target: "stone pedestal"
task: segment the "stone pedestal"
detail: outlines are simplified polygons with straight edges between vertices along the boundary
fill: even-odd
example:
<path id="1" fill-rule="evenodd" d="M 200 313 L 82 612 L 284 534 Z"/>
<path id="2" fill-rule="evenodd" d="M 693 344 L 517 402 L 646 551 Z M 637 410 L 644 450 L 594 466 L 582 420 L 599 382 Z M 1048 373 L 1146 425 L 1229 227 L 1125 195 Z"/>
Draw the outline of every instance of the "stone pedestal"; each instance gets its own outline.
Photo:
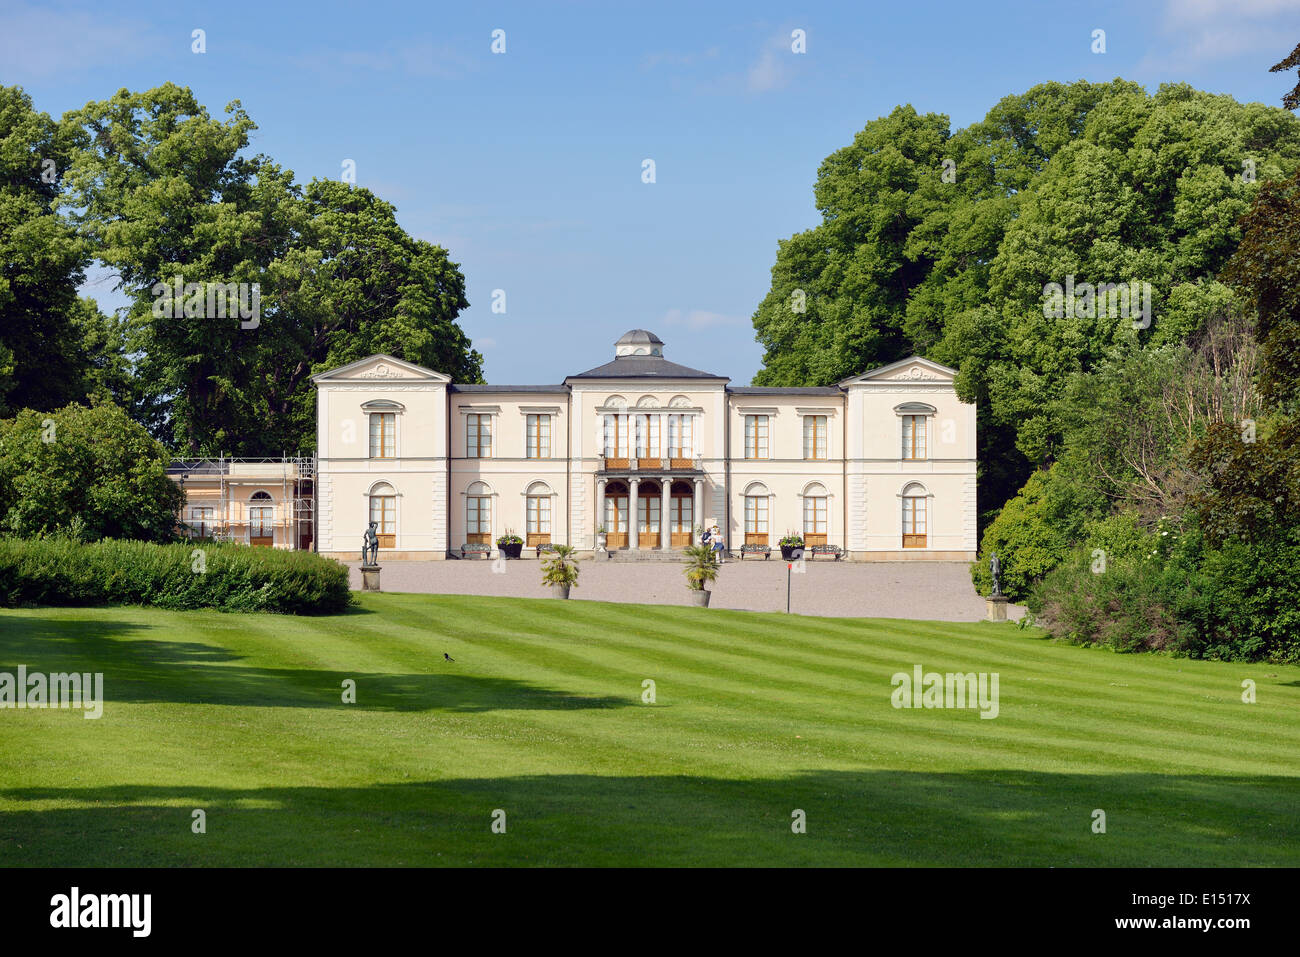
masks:
<path id="1" fill-rule="evenodd" d="M 1010 600 L 1005 596 L 991 596 L 986 598 L 986 620 L 991 621 L 1007 621 L 1007 606 Z"/>
<path id="2" fill-rule="evenodd" d="M 362 591 L 381 591 L 380 582 L 380 576 L 381 566 L 362 566 L 361 570 L 362 578 Z"/>

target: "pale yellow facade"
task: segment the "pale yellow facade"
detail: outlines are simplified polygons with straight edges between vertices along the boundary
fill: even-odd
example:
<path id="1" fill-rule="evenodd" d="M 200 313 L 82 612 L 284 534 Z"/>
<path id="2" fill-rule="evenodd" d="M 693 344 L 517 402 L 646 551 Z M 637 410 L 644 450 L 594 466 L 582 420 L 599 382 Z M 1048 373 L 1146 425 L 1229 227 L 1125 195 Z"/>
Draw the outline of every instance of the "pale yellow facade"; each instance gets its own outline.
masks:
<path id="1" fill-rule="evenodd" d="M 551 386 L 458 385 L 442 374 L 387 356 L 376 356 L 318 375 L 318 448 L 316 464 L 316 539 L 319 552 L 355 559 L 368 521 L 376 521 L 383 558 L 437 560 L 462 555 L 462 546 L 486 546 L 495 556 L 497 538 L 510 531 L 525 540 L 524 557 L 535 557 L 537 544 L 572 544 L 582 551 L 680 550 L 707 524 L 719 526 L 729 552 L 766 544 L 774 553 L 783 534 L 800 534 L 810 543 L 839 547 L 850 560 L 972 560 L 976 551 L 976 408 L 956 398 L 952 370 L 916 356 L 827 387 L 800 389 L 733 388 L 726 379 L 669 362 L 654 334 L 635 329 L 617 342 L 615 360 Z"/>

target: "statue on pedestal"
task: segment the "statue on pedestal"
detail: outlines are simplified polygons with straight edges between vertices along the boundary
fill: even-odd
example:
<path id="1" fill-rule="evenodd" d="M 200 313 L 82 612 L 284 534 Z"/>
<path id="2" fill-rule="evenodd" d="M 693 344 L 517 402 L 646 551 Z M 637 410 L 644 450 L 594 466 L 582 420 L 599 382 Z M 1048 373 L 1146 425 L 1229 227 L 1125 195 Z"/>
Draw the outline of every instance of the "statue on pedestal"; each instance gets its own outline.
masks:
<path id="1" fill-rule="evenodd" d="M 376 532 L 377 522 L 371 521 L 363 536 L 362 559 L 363 566 L 377 566 L 378 537 Z"/>
<path id="2" fill-rule="evenodd" d="M 1001 564 L 995 551 L 991 556 L 990 563 L 990 569 L 992 580 L 992 597 L 1000 597 L 1002 594 L 1000 582 Z"/>

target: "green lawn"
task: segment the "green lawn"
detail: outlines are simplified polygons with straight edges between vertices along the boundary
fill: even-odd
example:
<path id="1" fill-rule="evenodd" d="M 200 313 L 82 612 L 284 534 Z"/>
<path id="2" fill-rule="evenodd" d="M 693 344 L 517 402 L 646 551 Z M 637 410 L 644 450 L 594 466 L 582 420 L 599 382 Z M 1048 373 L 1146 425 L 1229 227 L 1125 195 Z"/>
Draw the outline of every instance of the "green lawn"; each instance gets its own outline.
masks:
<path id="1" fill-rule="evenodd" d="M 98 722 L 75 711 L 0 710 L 0 865 L 736 865 L 1300 865 L 1300 668 L 1127 656 L 1057 644 L 1011 626 L 815 618 L 628 604 L 389 594 L 364 596 L 356 613 L 321 619 L 137 609 L 48 609 L 0 613 L 0 670 L 103 671 L 107 702 Z M 891 675 L 920 664 L 928 671 L 999 672 L 1000 714 L 988 721 L 972 710 L 904 710 L 891 707 Z M 1107 812 L 1107 834 L 1091 833 L 1093 808 Z M 206 810 L 207 834 L 190 832 L 194 808 Z M 807 834 L 791 833 L 792 810 L 807 812 Z M 1240 701 L 1244 678 L 1257 682 L 1258 703 Z M 343 704 L 341 683 L 355 678 L 359 701 Z M 657 703 L 642 704 L 642 681 L 656 681 Z M 493 810 L 506 811 L 507 833 L 491 833 Z"/>

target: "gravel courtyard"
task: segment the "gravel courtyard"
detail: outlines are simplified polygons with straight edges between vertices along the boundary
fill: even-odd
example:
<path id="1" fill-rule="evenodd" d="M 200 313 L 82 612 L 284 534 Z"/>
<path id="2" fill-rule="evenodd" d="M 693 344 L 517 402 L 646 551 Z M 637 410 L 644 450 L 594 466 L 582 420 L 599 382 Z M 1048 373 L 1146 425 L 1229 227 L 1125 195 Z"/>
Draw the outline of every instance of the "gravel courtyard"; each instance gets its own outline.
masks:
<path id="1" fill-rule="evenodd" d="M 804 563 L 805 573 L 791 575 L 791 612 L 821 616 L 894 618 L 966 622 L 985 617 L 985 601 L 975 593 L 965 562 L 865 563 L 820 561 Z M 381 557 L 383 591 L 547 598 L 551 592 L 540 583 L 540 567 L 534 559 L 497 563 L 481 559 L 420 562 L 383 561 Z M 617 562 L 581 561 L 580 586 L 572 590 L 572 599 L 686 605 L 689 601 L 681 564 L 669 562 Z M 785 611 L 787 565 L 778 558 L 767 560 L 729 560 L 720 570 L 711 601 L 713 607 L 759 611 Z M 352 588 L 361 588 L 359 563 L 350 563 Z M 1024 613 L 1022 606 L 1008 605 L 1008 617 L 1018 620 Z"/>

